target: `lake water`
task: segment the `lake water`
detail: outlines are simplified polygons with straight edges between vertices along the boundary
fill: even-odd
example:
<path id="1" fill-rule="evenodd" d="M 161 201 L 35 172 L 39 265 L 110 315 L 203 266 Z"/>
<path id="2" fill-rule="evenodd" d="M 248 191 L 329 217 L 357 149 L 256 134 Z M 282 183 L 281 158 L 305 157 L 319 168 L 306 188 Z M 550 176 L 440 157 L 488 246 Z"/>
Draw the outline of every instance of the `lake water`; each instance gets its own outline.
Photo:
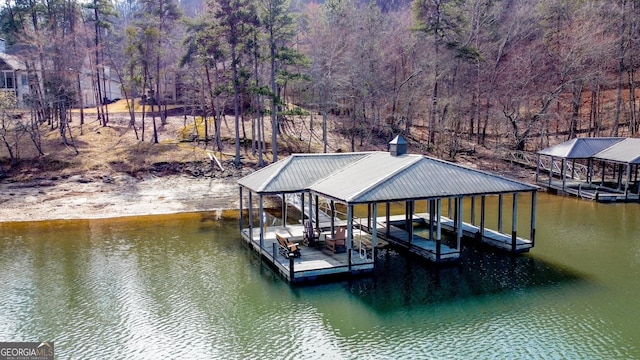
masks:
<path id="1" fill-rule="evenodd" d="M 216 218 L 220 214 L 212 213 L 96 220 L 0 224 L 0 341 L 54 341 L 57 358 L 106 359 L 158 359 L 162 358 L 209 359 L 421 358 L 428 359 L 640 359 L 640 204 L 599 204 L 570 198 L 538 194 L 536 247 L 529 254 L 515 257 L 465 243 L 460 264 L 441 268 L 394 251 L 380 252 L 377 272 L 367 277 L 309 286 L 291 287 L 256 257 L 240 239 L 235 219 Z"/>

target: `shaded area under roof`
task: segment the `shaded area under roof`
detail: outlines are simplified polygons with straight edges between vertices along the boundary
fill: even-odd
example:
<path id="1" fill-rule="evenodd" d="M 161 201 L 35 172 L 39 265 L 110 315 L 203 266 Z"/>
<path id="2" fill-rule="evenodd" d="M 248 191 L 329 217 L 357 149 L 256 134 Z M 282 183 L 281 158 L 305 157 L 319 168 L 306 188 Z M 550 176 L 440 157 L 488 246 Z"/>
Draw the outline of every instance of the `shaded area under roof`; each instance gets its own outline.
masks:
<path id="1" fill-rule="evenodd" d="M 345 203 L 366 203 L 487 194 L 493 194 L 537 191 L 536 186 L 520 182 L 474 169 L 420 155 L 411 155 L 393 156 L 386 152 L 371 152 L 369 153 L 335 154 L 295 154 L 239 180 L 239 184 L 259 194 L 301 191 L 309 191 Z"/>
<path id="2" fill-rule="evenodd" d="M 537 154 L 569 159 L 584 159 L 593 157 L 598 153 L 624 140 L 624 138 L 614 137 L 609 137 L 607 138 L 575 138 L 570 140 L 544 149 L 537 152 Z"/>
<path id="3" fill-rule="evenodd" d="M 640 139 L 636 138 L 627 138 L 599 152 L 592 157 L 599 160 L 610 161 L 628 164 L 640 164 Z"/>

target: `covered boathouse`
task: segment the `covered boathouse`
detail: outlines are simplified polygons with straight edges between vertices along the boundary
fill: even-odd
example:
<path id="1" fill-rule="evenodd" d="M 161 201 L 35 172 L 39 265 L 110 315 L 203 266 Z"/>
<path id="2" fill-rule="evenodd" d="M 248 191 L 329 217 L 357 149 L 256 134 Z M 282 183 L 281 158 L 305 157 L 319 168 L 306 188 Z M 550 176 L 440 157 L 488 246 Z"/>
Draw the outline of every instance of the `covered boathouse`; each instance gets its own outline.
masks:
<path id="1" fill-rule="evenodd" d="M 425 156 L 406 153 L 407 143 L 402 137 L 396 137 L 390 144 L 390 152 L 323 153 L 319 154 L 294 154 L 238 180 L 240 196 L 240 232 L 244 240 L 290 282 L 313 280 L 329 275 L 362 273 L 374 270 L 376 254 L 382 243 L 402 248 L 437 263 L 459 260 L 462 236 L 514 253 L 526 252 L 534 246 L 535 231 L 536 193 L 538 187 L 449 162 Z M 282 222 L 276 226 L 267 224 L 263 200 L 267 196 L 279 196 L 283 201 Z M 288 219 L 286 198 L 297 198 L 304 220 Z M 510 198 L 511 219 L 509 232 L 503 232 L 503 201 Z M 498 214 L 488 214 L 486 205 L 487 197 L 497 197 Z M 519 199 L 523 193 L 531 196 L 523 202 L 527 208 L 518 217 Z M 522 229 L 528 225 L 529 239 L 517 236 L 519 224 Z M 489 216 L 497 220 L 497 229 L 490 229 L 485 226 Z M 465 215 L 465 199 L 471 201 Z M 344 209 L 345 214 L 338 217 L 338 208 Z M 243 215 L 245 206 L 249 209 L 247 218 Z M 401 203 L 400 211 L 392 211 L 392 203 L 395 209 Z"/>
<path id="2" fill-rule="evenodd" d="M 601 138 L 576 138 L 544 149 L 537 152 L 536 169 L 536 183 L 558 193 L 573 195 L 586 199 L 594 200 L 600 202 L 631 202 L 640 201 L 640 182 L 638 178 L 640 163 L 640 138 L 603 137 Z"/>

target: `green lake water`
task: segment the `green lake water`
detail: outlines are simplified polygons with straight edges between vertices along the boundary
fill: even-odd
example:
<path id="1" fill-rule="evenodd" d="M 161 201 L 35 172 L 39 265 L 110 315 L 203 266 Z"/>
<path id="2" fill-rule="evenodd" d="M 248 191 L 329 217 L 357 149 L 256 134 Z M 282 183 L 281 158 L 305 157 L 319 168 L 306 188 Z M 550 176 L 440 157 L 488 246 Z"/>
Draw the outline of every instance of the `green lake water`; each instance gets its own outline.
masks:
<path id="1" fill-rule="evenodd" d="M 217 219 L 215 213 L 73 221 L 0 224 L 0 341 L 54 341 L 58 359 L 320 359 L 640 359 L 640 204 L 598 204 L 571 198 L 538 194 L 536 245 L 529 254 L 514 257 L 463 242 L 462 259 L 456 266 L 437 267 L 422 260 L 392 251 L 380 252 L 377 271 L 369 276 L 337 282 L 291 287 L 250 251 L 240 238 L 236 219 Z"/>

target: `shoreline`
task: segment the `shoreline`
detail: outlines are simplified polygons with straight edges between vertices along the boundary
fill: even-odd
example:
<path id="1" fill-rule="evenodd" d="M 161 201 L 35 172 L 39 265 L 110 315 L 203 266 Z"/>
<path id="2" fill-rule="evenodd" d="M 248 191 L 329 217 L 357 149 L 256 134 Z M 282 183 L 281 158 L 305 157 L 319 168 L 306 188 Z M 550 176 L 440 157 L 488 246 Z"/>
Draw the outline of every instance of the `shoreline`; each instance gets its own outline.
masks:
<path id="1" fill-rule="evenodd" d="M 100 179 L 90 179 L 79 175 L 57 180 L 37 180 L 26 183 L 16 182 L 0 182 L 0 222 L 25 222 L 88 219 L 102 219 L 132 216 L 159 215 L 178 213 L 200 212 L 238 209 L 239 205 L 238 185 L 233 177 L 224 178 L 196 177 L 184 175 L 147 176 L 141 180 L 122 173 L 111 177 L 104 177 Z"/>

